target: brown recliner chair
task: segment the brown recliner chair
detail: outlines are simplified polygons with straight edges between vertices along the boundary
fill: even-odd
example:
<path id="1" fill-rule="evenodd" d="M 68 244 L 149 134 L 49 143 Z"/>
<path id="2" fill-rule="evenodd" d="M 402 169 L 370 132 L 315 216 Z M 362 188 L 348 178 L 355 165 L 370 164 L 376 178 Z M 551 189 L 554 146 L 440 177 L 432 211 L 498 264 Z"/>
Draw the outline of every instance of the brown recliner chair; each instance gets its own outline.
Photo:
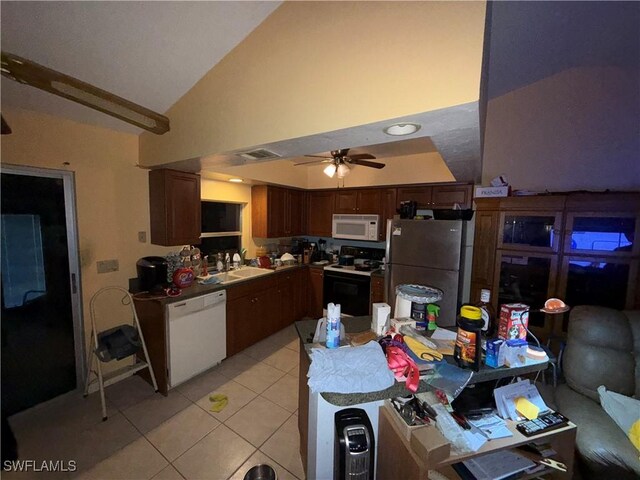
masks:
<path id="1" fill-rule="evenodd" d="M 585 479 L 640 479 L 640 466 L 639 453 L 622 430 L 601 407 L 597 390 L 598 386 L 605 385 L 607 389 L 625 395 L 640 399 L 640 311 L 618 311 L 610 308 L 591 306 L 576 306 L 570 314 L 567 343 L 562 360 L 563 373 L 566 379 L 566 385 L 561 385 L 556 389 L 554 397 L 558 410 L 565 415 L 577 425 L 576 451 L 578 459 L 578 466 Z"/>

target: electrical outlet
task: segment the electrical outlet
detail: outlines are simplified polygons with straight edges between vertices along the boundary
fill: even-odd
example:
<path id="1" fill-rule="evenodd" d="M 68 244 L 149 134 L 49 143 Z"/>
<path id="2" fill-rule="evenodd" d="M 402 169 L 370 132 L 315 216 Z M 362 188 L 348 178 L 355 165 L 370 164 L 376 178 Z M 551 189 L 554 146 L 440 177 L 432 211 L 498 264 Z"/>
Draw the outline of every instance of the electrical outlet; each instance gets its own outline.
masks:
<path id="1" fill-rule="evenodd" d="M 145 231 L 141 231 L 139 232 L 138 233 L 138 241 L 141 243 L 146 243 L 146 233 Z"/>
<path id="2" fill-rule="evenodd" d="M 111 260 L 97 261 L 97 273 L 106 273 L 115 272 L 119 270 L 119 263 L 117 259 L 113 259 Z"/>

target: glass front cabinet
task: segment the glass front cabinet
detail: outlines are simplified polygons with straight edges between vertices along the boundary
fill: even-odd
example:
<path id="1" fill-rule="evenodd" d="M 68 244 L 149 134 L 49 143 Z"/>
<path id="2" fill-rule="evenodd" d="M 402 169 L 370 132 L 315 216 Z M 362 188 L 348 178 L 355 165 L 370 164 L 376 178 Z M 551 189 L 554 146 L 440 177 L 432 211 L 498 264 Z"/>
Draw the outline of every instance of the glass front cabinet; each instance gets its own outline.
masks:
<path id="1" fill-rule="evenodd" d="M 493 305 L 499 315 L 500 305 L 508 303 L 525 303 L 535 310 L 542 308 L 546 299 L 552 297 L 562 298 L 569 306 L 586 305 L 600 305 L 622 310 L 640 308 L 640 214 L 640 193 L 627 194 L 607 193 L 583 194 L 585 193 L 523 197 L 509 197 L 497 199 L 475 199 L 477 205 L 470 302 L 478 302 L 481 288 L 491 289 Z M 531 330 L 543 339 L 566 332 L 569 315 L 545 315 L 539 312 L 530 314 Z M 492 262 L 493 268 L 486 265 L 487 261 Z M 494 221 L 481 221 L 486 218 Z"/>

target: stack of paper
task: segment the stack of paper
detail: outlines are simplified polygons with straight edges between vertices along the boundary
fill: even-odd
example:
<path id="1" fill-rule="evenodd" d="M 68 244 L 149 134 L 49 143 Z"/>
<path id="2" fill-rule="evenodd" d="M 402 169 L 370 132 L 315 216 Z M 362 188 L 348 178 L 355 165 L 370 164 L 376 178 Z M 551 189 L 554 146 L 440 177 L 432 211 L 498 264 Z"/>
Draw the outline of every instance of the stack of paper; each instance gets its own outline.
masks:
<path id="1" fill-rule="evenodd" d="M 520 398 L 526 399 L 537 408 L 539 412 L 544 412 L 550 409 L 544 402 L 537 389 L 529 380 L 522 380 L 522 381 L 504 386 L 494 390 L 494 396 L 498 412 L 501 417 L 505 419 L 510 419 L 516 421 L 520 421 L 525 419 L 518 412 L 516 406 Z"/>
<path id="2" fill-rule="evenodd" d="M 535 466 L 534 462 L 514 452 L 507 450 L 484 455 L 462 462 L 477 480 L 498 480 L 506 478 Z"/>
<path id="3" fill-rule="evenodd" d="M 480 430 L 488 439 L 495 439 L 513 436 L 512 432 L 506 427 L 506 422 L 497 415 L 491 414 L 492 415 L 487 415 L 475 420 L 468 419 L 469 423 Z"/>

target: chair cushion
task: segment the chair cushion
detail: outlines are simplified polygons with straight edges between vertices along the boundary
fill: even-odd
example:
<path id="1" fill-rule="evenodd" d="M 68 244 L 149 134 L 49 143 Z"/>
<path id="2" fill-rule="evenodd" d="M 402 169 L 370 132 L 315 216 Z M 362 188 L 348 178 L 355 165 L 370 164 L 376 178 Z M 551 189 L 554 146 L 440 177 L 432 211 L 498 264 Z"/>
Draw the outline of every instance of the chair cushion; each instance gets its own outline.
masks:
<path id="1" fill-rule="evenodd" d="M 637 479 L 640 474 L 640 461 L 638 457 L 638 453 L 624 433 L 601 407 L 598 403 L 574 391 L 566 385 L 560 385 L 555 391 L 555 398 L 559 411 L 577 425 L 576 448 L 585 464 L 593 474 L 590 478 L 627 479 Z"/>

